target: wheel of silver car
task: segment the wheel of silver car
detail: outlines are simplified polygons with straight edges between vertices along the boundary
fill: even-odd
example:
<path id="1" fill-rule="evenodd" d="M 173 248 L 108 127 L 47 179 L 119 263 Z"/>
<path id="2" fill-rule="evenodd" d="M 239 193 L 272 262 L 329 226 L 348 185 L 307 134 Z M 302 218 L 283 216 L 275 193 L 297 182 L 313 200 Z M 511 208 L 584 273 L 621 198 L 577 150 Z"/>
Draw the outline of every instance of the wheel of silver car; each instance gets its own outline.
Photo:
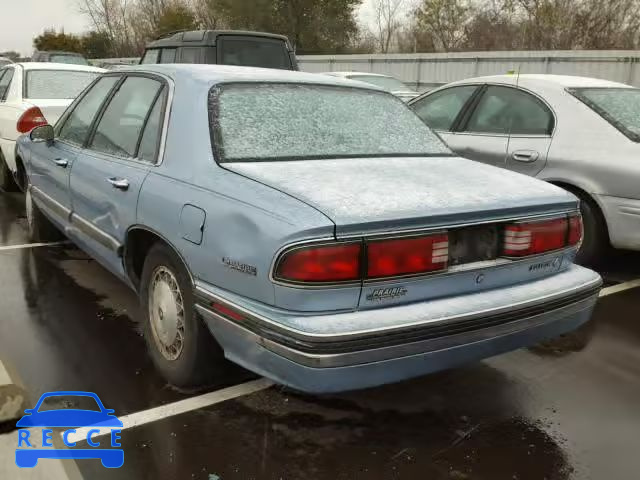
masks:
<path id="1" fill-rule="evenodd" d="M 3 155 L 0 149 L 0 187 L 3 191 L 10 192 L 18 191 L 18 187 L 8 166 Z"/>
<path id="2" fill-rule="evenodd" d="M 193 285 L 189 274 L 182 261 L 174 251 L 163 243 L 158 242 L 152 246 L 146 256 L 140 281 L 140 299 L 143 315 L 143 332 L 149 353 L 157 369 L 171 384 L 181 387 L 187 387 L 201 385 L 214 379 L 227 365 L 222 349 L 218 346 L 194 308 Z"/>
<path id="3" fill-rule="evenodd" d="M 152 273 L 150 292 L 148 300 L 149 316 L 154 340 L 158 349 L 165 358 L 170 361 L 176 360 L 183 351 L 184 343 L 184 305 L 183 296 L 174 274 L 164 266 L 160 266 Z"/>
<path id="4" fill-rule="evenodd" d="M 603 260 L 603 256 L 606 252 L 609 245 L 609 240 L 607 228 L 605 220 L 601 212 L 595 202 L 582 193 L 573 192 L 580 198 L 584 229 L 584 236 L 582 244 L 576 258 L 576 263 L 587 266 L 596 266 Z"/>

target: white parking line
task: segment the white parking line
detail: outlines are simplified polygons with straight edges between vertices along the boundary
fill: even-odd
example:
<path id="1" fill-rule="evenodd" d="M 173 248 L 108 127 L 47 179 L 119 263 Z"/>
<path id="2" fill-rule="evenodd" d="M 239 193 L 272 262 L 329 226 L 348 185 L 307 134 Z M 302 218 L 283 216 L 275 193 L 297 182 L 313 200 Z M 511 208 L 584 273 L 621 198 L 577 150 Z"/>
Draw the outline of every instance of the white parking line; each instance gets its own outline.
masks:
<path id="1" fill-rule="evenodd" d="M 263 390 L 272 386 L 273 382 L 264 378 L 259 379 L 198 396 L 193 397 L 169 404 L 119 417 L 123 424 L 122 430 L 139 426 L 156 421 L 191 411 L 207 407 L 216 404 Z M 68 435 L 68 441 L 74 442 L 79 441 L 86 440 L 86 436 L 89 430 L 97 427 L 85 427 L 76 429 L 76 432 Z M 107 428 L 101 428 L 99 434 L 93 435 L 92 438 L 110 434 L 111 429 Z"/>
<path id="2" fill-rule="evenodd" d="M 600 293 L 600 297 L 604 297 L 613 294 L 635 288 L 640 287 L 640 279 L 630 281 L 626 282 L 616 285 L 602 289 Z"/>
<path id="3" fill-rule="evenodd" d="M 69 243 L 68 239 L 62 241 L 52 242 L 38 243 L 24 244 L 14 245 L 0 246 L 0 251 L 20 249 L 32 248 L 48 246 L 53 246 L 65 244 Z"/>

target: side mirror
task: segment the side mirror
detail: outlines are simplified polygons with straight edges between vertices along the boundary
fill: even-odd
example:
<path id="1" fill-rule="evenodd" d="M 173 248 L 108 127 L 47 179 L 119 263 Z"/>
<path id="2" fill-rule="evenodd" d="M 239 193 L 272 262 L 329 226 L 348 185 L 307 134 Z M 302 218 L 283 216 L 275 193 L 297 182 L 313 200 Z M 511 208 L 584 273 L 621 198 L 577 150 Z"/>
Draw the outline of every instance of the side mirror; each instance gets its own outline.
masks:
<path id="1" fill-rule="evenodd" d="M 36 143 L 45 142 L 48 144 L 54 141 L 54 128 L 50 125 L 47 124 L 36 127 L 31 131 L 29 135 L 32 142 Z"/>

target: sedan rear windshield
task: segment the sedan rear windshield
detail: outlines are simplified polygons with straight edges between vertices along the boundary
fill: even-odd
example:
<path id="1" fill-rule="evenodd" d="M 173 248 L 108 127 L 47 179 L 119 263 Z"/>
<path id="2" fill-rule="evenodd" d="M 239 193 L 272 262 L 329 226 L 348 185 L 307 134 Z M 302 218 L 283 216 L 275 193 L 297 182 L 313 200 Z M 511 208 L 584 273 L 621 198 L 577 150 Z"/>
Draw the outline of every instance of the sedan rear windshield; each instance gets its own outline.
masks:
<path id="1" fill-rule="evenodd" d="M 629 138 L 635 142 L 640 142 L 640 89 L 632 88 L 576 88 L 568 91 L 600 115 Z"/>
<path id="2" fill-rule="evenodd" d="M 450 155 L 450 151 L 442 142 L 402 101 L 387 93 L 364 89 L 306 84 L 269 84 L 247 83 L 243 84 L 229 84 L 212 88 L 210 95 L 210 122 L 218 160 L 222 162 L 240 162 L 334 158 Z"/>
<path id="3" fill-rule="evenodd" d="M 49 56 L 49 61 L 55 63 L 59 63 L 81 65 L 88 65 L 88 61 L 84 57 L 75 55 L 61 54 L 53 54 Z"/>
<path id="4" fill-rule="evenodd" d="M 24 98 L 39 99 L 73 99 L 89 85 L 99 74 L 98 72 L 74 71 L 70 70 L 31 70 L 26 72 L 25 91 Z"/>

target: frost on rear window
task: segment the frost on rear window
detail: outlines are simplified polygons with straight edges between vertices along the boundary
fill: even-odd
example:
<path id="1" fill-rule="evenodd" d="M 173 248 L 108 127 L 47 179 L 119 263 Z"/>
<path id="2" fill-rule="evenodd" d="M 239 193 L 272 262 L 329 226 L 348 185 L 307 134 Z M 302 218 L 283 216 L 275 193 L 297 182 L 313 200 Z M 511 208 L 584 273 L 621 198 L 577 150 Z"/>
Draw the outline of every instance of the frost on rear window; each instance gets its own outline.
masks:
<path id="1" fill-rule="evenodd" d="M 363 89 L 303 84 L 231 84 L 213 88 L 210 94 L 210 109 L 211 125 L 220 161 L 245 161 L 337 158 L 346 157 L 444 155 L 452 153 L 441 141 L 402 101 L 389 94 Z"/>
<path id="2" fill-rule="evenodd" d="M 569 90 L 571 93 L 586 104 L 632 140 L 636 142 L 640 142 L 640 89 L 632 88 L 582 88 Z"/>
<path id="3" fill-rule="evenodd" d="M 98 76 L 98 72 L 69 71 L 63 70 L 34 70 L 27 71 L 26 82 L 25 98 L 40 99 L 73 99 L 92 81 Z"/>

